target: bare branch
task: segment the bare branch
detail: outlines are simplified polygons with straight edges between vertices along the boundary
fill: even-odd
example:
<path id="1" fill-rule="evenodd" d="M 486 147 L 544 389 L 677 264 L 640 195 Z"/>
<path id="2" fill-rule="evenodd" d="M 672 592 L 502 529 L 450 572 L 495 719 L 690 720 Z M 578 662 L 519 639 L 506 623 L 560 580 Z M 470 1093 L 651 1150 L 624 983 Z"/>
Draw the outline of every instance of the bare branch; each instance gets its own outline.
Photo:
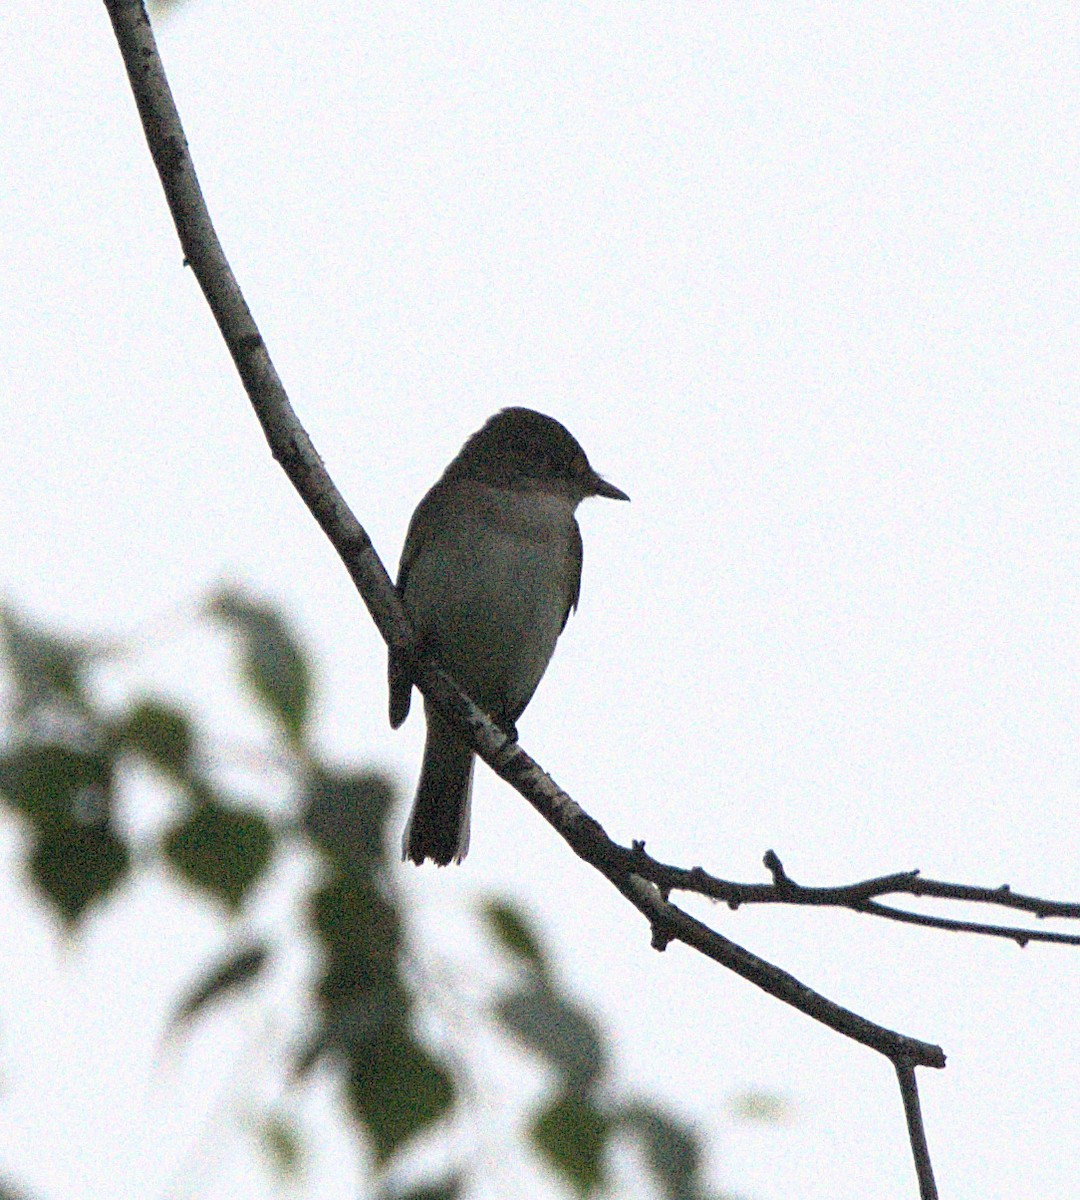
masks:
<path id="1" fill-rule="evenodd" d="M 775 851 L 768 851 L 763 860 L 773 877 L 773 884 L 749 884 L 719 879 L 698 866 L 688 870 L 660 862 L 645 853 L 643 842 L 638 844 L 635 870 L 667 892 L 678 890 L 692 892 L 726 903 L 733 909 L 746 904 L 776 903 L 841 908 L 890 920 L 927 927 L 1011 939 L 1022 947 L 1033 941 L 1080 946 L 1080 935 L 944 918 L 903 910 L 875 902 L 879 897 L 890 895 L 924 896 L 997 906 L 1027 912 L 1040 919 L 1055 918 L 1080 919 L 1080 904 L 1048 900 L 1015 892 L 1007 885 L 989 889 L 926 879 L 916 870 L 896 873 L 851 884 L 826 887 L 808 887 L 791 880 Z"/>
<path id="2" fill-rule="evenodd" d="M 385 641 L 396 648 L 406 648 L 413 642 L 411 629 L 385 570 L 366 533 L 338 491 L 294 411 L 218 239 L 197 179 L 184 133 L 142 0 L 105 0 L 148 143 L 178 233 L 186 265 L 191 266 L 226 343 L 273 454 L 343 560 Z"/>
<path id="3" fill-rule="evenodd" d="M 920 1200 L 938 1200 L 938 1193 L 932 1169 L 922 1116 L 914 1067 L 910 1062 L 896 1061 L 894 1063 L 900 1087 L 913 1157 L 920 1189 Z"/>
<path id="4" fill-rule="evenodd" d="M 1072 945 L 1080 945 L 1080 935 L 1035 930 L 959 920 L 914 913 L 871 902 L 854 910 L 904 923 L 926 927 L 1009 939 L 1015 942 L 1022 948 L 1033 941 Z"/>
<path id="5" fill-rule="evenodd" d="M 907 1061 L 916 1065 L 941 1068 L 946 1064 L 941 1048 L 883 1028 L 821 996 L 792 976 L 719 934 L 665 899 L 657 887 L 635 874 L 622 881 L 613 880 L 623 893 L 650 921 L 654 929 L 653 946 L 663 950 L 671 940 L 680 940 L 773 995 L 840 1033 L 879 1051 L 895 1062 Z"/>
<path id="6" fill-rule="evenodd" d="M 738 946 L 669 902 L 667 896 L 675 888 L 698 892 L 733 905 L 766 902 L 837 904 L 895 919 L 929 921 L 872 903 L 877 896 L 901 892 L 980 900 L 979 890 L 922 881 L 912 872 L 838 889 L 805 889 L 789 880 L 775 854 L 766 860 L 774 875 L 773 885 L 740 885 L 721 882 L 699 868 L 688 870 L 661 865 L 644 853 L 644 843 L 621 847 L 468 697 L 438 665 L 421 656 L 410 622 L 368 536 L 336 488 L 294 412 L 215 233 L 195 172 L 142 0 L 104 0 L 127 70 L 145 133 L 186 257 L 209 303 L 273 453 L 347 567 L 385 642 L 416 662 L 415 677 L 425 696 L 467 730 L 475 750 L 538 810 L 582 858 L 604 874 L 650 922 L 654 947 L 663 950 L 672 939 L 683 941 L 773 995 L 833 1029 L 882 1053 L 894 1063 L 901 1084 L 912 1147 L 924 1200 L 936 1196 L 915 1088 L 914 1066 L 944 1067 L 943 1050 L 884 1028 L 833 1003 L 783 971 Z M 1074 907 L 1032 902 L 999 889 L 993 902 L 1030 910 L 1041 916 L 1076 915 Z"/>
<path id="7" fill-rule="evenodd" d="M 206 295 L 275 456 L 342 557 L 386 642 L 416 655 L 416 643 L 407 615 L 368 537 L 331 480 L 293 410 L 214 231 L 191 160 L 186 141 L 141 0 L 106 0 L 149 144 L 188 262 Z M 890 1056 L 940 1068 L 945 1062 L 942 1049 L 889 1031 L 841 1008 L 777 968 L 750 954 L 667 902 L 639 876 L 637 851 L 621 847 L 462 691 L 448 675 L 431 662 L 420 659 L 416 678 L 425 696 L 468 728 L 476 751 L 547 819 L 582 858 L 602 872 L 651 921 L 658 949 L 675 937 L 692 945 L 769 992 L 833 1028 Z"/>

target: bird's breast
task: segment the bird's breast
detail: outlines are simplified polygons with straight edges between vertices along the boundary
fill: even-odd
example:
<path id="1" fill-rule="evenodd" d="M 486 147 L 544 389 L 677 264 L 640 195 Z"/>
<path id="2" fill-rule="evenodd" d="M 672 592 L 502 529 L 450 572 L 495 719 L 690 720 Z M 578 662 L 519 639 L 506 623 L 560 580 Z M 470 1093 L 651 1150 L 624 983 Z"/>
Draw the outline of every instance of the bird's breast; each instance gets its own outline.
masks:
<path id="1" fill-rule="evenodd" d="M 463 487 L 443 502 L 430 521 L 408 571 L 403 600 L 421 632 L 431 638 L 441 662 L 478 702 L 502 719 L 515 721 L 530 699 L 547 666 L 577 587 L 574 508 L 569 498 L 539 493 L 522 494 L 488 487 Z"/>

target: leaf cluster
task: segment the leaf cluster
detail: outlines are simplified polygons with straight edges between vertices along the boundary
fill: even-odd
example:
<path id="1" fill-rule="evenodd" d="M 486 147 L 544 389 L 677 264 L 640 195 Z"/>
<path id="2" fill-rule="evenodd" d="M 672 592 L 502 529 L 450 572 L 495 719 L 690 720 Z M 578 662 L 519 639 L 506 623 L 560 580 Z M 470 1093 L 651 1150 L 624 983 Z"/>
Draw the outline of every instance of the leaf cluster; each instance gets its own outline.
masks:
<path id="1" fill-rule="evenodd" d="M 178 706 L 154 697 L 136 696 L 116 712 L 97 701 L 90 683 L 91 668 L 106 656 L 107 648 L 84 640 L 65 640 L 38 629 L 9 610 L 0 613 L 0 636 L 10 679 L 9 712 L 0 755 L 0 795 L 26 825 L 30 844 L 27 865 L 33 887 L 71 931 L 93 905 L 107 898 L 127 880 L 133 867 L 133 853 L 118 818 L 119 783 L 125 763 L 134 758 L 155 769 L 170 782 L 178 799 L 175 816 L 156 847 L 164 861 L 189 885 L 210 895 L 234 913 L 270 867 L 276 833 L 259 810 L 229 795 L 205 767 L 210 757 L 200 751 L 195 720 Z M 273 709 L 279 722 L 296 721 L 296 695 Z M 277 651 L 262 638 L 259 650 L 263 663 Z"/>
<path id="2" fill-rule="evenodd" d="M 619 1140 L 637 1143 L 661 1196 L 668 1200 L 704 1200 L 707 1194 L 701 1172 L 702 1151 L 696 1133 L 650 1102 L 631 1096 L 621 1095 L 611 1076 L 611 1054 L 604 1034 L 595 1017 L 562 991 L 540 937 L 518 910 L 504 901 L 490 900 L 484 913 L 493 938 L 518 962 L 520 981 L 497 1000 L 494 1011 L 503 1028 L 523 1047 L 548 1064 L 555 1076 L 558 1086 L 530 1120 L 529 1138 L 540 1155 L 583 1197 L 606 1189 L 611 1146 Z"/>
<path id="3" fill-rule="evenodd" d="M 372 770 L 340 770 L 321 760 L 310 738 L 313 674 L 308 656 L 277 609 L 236 590 L 222 590 L 202 608 L 203 617 L 235 639 L 237 676 L 274 731 L 295 799 L 294 817 L 271 819 L 255 799 L 230 794 L 208 766 L 220 757 L 190 711 L 157 696 L 138 695 L 112 710 L 96 699 L 91 670 L 107 649 L 89 641 L 62 639 L 5 610 L 0 618 L 9 694 L 0 733 L 0 798 L 28 832 L 25 865 L 32 888 L 70 934 L 149 861 L 164 866 L 189 888 L 215 902 L 225 919 L 240 930 L 276 857 L 301 845 L 317 854 L 324 867 L 303 900 L 304 923 L 321 962 L 308 999 L 308 1034 L 287 1050 L 288 1077 L 299 1084 L 323 1060 L 340 1071 L 348 1117 L 370 1150 L 381 1197 L 451 1198 L 465 1191 L 478 1168 L 465 1160 L 419 1190 L 403 1191 L 401 1168 L 420 1135 L 461 1123 L 467 1047 L 456 1047 L 452 1060 L 433 1051 L 418 1032 L 424 1000 L 414 972 L 406 970 L 409 913 L 386 850 L 397 797 L 385 777 Z M 582 1196 L 608 1191 L 611 1151 L 615 1143 L 636 1143 L 659 1196 L 674 1200 L 702 1198 L 701 1149 L 696 1134 L 645 1100 L 620 1094 L 612 1079 L 610 1044 L 595 1017 L 565 992 L 538 933 L 516 906 L 491 898 L 483 908 L 483 929 L 511 969 L 511 983 L 475 1014 L 477 1023 L 511 1041 L 549 1071 L 554 1086 L 527 1120 L 523 1143 L 573 1192 Z M 183 1031 L 228 995 L 253 1002 L 279 959 L 273 939 L 239 932 L 222 958 L 209 963 L 174 1007 L 174 1028 Z M 131 846 L 117 812 L 123 769 L 132 759 L 153 769 L 176 797 L 173 815 L 149 852 Z M 285 1177 L 301 1170 L 304 1147 L 295 1123 L 275 1110 L 255 1130 L 267 1157 Z"/>

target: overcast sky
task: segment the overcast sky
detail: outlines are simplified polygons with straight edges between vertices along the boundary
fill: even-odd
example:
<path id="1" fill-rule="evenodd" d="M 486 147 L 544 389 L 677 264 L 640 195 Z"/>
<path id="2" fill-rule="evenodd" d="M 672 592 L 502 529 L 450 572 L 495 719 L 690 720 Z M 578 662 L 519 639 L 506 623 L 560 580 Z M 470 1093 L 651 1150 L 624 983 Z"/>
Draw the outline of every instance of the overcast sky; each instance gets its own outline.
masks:
<path id="1" fill-rule="evenodd" d="M 522 743 L 621 841 L 643 837 L 658 857 L 740 879 L 763 878 L 760 856 L 772 846 L 799 881 L 830 884 L 917 866 L 933 877 L 1079 899 L 1080 356 L 1080 15 L 1075 4 L 666 3 L 343 5 L 192 1 L 158 31 L 167 68 L 217 228 L 297 410 L 338 483 L 393 571 L 411 510 L 467 436 L 497 407 L 525 403 L 563 420 L 631 505 L 585 505 L 583 601 L 520 728 Z M 7 3 L 0 27 L 0 591 L 18 606 L 67 629 L 130 635 L 229 577 L 285 603 L 316 650 L 326 685 L 320 719 L 326 749 L 342 760 L 385 763 L 411 789 L 423 738 L 419 714 L 395 735 L 385 721 L 384 651 L 339 562 L 273 462 L 175 239 L 102 5 Z M 622 1074 L 710 1131 L 715 1180 L 758 1200 L 906 1200 L 916 1192 L 890 1066 L 678 946 L 655 955 L 642 920 L 503 784 L 479 770 L 470 856 L 461 870 L 401 869 L 430 921 L 488 887 L 520 895 L 545 923 L 573 987 L 613 1021 Z M 919 1075 L 942 1196 L 1068 1196 L 1080 1175 L 1078 950 L 983 941 L 815 911 L 729 911 L 690 903 L 724 932 L 869 1018 L 945 1047 L 949 1068 Z M 6 870 L 0 918 L 1 1158 L 48 1197 L 158 1197 L 185 1127 L 155 1118 L 168 1096 L 196 1094 L 181 1057 L 149 1106 L 129 1082 L 170 996 L 216 935 L 195 927 L 183 968 L 152 889 L 63 955 L 45 922 L 26 924 Z M 729 1119 L 729 1097 L 748 1087 L 783 1094 L 791 1122 L 760 1130 Z M 182 691 L 203 667 L 179 651 L 147 667 Z M 207 1181 L 207 1195 L 252 1196 L 239 1172 Z"/>

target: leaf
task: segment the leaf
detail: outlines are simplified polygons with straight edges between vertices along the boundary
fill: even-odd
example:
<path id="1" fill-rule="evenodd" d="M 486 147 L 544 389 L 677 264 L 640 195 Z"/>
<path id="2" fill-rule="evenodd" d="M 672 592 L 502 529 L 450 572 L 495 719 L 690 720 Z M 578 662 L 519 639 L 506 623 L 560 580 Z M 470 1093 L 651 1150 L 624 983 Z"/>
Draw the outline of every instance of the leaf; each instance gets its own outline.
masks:
<path id="1" fill-rule="evenodd" d="M 386 777 L 374 771 L 341 774 L 317 770 L 311 773 L 302 819 L 303 827 L 315 843 L 345 871 L 372 871 L 386 856 L 385 826 L 396 800 L 395 788 Z"/>
<path id="2" fill-rule="evenodd" d="M 352 1063 L 347 1092 L 354 1111 L 371 1135 L 377 1161 L 381 1165 L 405 1142 L 437 1121 L 453 1104 L 455 1093 L 453 1078 L 403 1027 L 394 1024 L 385 1026 L 362 1061 Z"/>
<path id="3" fill-rule="evenodd" d="M 254 698 L 279 725 L 293 747 L 301 744 L 310 709 L 311 689 L 311 671 L 304 653 L 290 632 L 283 617 L 272 605 L 256 602 L 238 590 L 224 589 L 210 600 L 207 607 L 211 616 L 230 627 L 240 635 L 243 648 L 242 675 Z"/>
<path id="4" fill-rule="evenodd" d="M 81 641 L 67 640 L 45 633 L 25 622 L 9 608 L 0 607 L 0 637 L 15 684 L 14 708 L 17 713 L 25 714 L 37 706 L 54 703 L 59 698 L 74 702 L 82 708 L 83 702 L 79 676 L 90 655 L 90 645 Z"/>
<path id="5" fill-rule="evenodd" d="M 285 1181 L 294 1181 L 298 1179 L 302 1171 L 303 1150 L 300 1132 L 295 1122 L 279 1115 L 271 1115 L 256 1124 L 255 1131 L 260 1145 L 276 1174 Z"/>
<path id="6" fill-rule="evenodd" d="M 58 744 L 38 744 L 23 746 L 0 758 L 0 789 L 14 809 L 25 816 L 39 829 L 69 823 L 77 816 L 99 817 L 108 811 L 112 784 L 112 763 L 106 756 L 82 751 Z"/>
<path id="7" fill-rule="evenodd" d="M 504 899 L 492 898 L 486 901 L 483 908 L 483 915 L 493 936 L 500 946 L 532 970 L 541 975 L 547 975 L 547 965 L 540 942 L 530 923 L 519 908 Z"/>
<path id="8" fill-rule="evenodd" d="M 694 1132 L 650 1105 L 636 1104 L 625 1108 L 615 1119 L 640 1143 L 646 1160 L 662 1189 L 665 1200 L 695 1200 L 703 1194 L 700 1177 L 701 1151 L 699 1141 Z"/>
<path id="9" fill-rule="evenodd" d="M 352 988 L 365 982 L 378 983 L 397 978 L 397 960 L 401 939 L 401 919 L 395 906 L 388 902 L 373 880 L 355 876 L 341 876 L 318 890 L 310 899 L 309 919 L 322 945 L 329 966 L 341 959 L 346 965 L 342 970 L 343 981 Z"/>
<path id="10" fill-rule="evenodd" d="M 121 744 L 130 751 L 140 754 L 162 770 L 172 775 L 183 778 L 189 770 L 194 740 L 189 718 L 179 709 L 151 699 L 146 699 L 137 704 L 125 718 L 116 732 Z"/>
<path id="11" fill-rule="evenodd" d="M 28 860 L 28 867 L 35 886 L 52 905 L 66 924 L 74 925 L 92 902 L 99 900 L 114 889 L 130 868 L 130 854 L 126 845 L 108 826 L 101 824 L 81 824 L 73 821 L 38 829 Z"/>
<path id="12" fill-rule="evenodd" d="M 456 1200 L 461 1194 L 464 1186 L 464 1182 L 460 1175 L 455 1174 L 437 1183 L 423 1184 L 404 1192 L 393 1190 L 386 1193 L 386 1200 Z"/>
<path id="13" fill-rule="evenodd" d="M 730 1106 L 731 1113 L 736 1120 L 766 1124 L 780 1124 L 788 1120 L 791 1114 L 789 1102 L 782 1097 L 768 1092 L 745 1092 L 732 1099 Z"/>
<path id="14" fill-rule="evenodd" d="M 507 1030 L 530 1050 L 544 1058 L 559 1072 L 564 1090 L 583 1097 L 595 1087 L 606 1067 L 603 1041 L 595 1023 L 583 1010 L 544 986 L 531 986 L 502 997 L 496 1005 L 496 1015 Z"/>
<path id="15" fill-rule="evenodd" d="M 388 902 L 373 880 L 355 876 L 342 876 L 319 889 L 310 900 L 309 921 L 322 947 L 323 972 L 318 984 L 319 1026 L 312 1043 L 298 1061 L 297 1069 L 302 1075 L 327 1049 L 336 1048 L 351 1063 L 362 1064 L 387 1025 L 407 1026 L 410 1010 L 410 997 L 400 982 L 398 960 L 401 937 L 401 920 L 396 908 Z"/>
<path id="16" fill-rule="evenodd" d="M 355 985 L 338 974 L 330 988 L 324 980 L 319 997 L 318 1018 L 315 1028 L 291 1056 L 291 1069 L 294 1079 L 305 1079 L 317 1063 L 330 1054 L 338 1064 L 366 1069 L 373 1047 L 387 1028 L 407 1022 L 411 1009 L 411 997 L 400 984 L 394 981 L 385 986 Z"/>
<path id="17" fill-rule="evenodd" d="M 580 1195 L 585 1196 L 598 1189 L 604 1180 L 604 1154 L 610 1131 L 609 1119 L 590 1100 L 579 1095 L 567 1094 L 554 1099 L 537 1117 L 530 1130 L 530 1137 L 542 1157 L 561 1174 Z"/>
<path id="18" fill-rule="evenodd" d="M 171 1022 L 173 1026 L 183 1025 L 202 1012 L 208 1005 L 225 996 L 250 986 L 259 979 L 269 959 L 269 949 L 264 943 L 243 946 L 235 950 L 204 974 L 176 1008 Z"/>
<path id="19" fill-rule="evenodd" d="M 148 0 L 147 5 L 147 9 L 151 18 L 160 19 L 168 17 L 173 11 L 177 10 L 189 0 Z"/>
<path id="20" fill-rule="evenodd" d="M 276 840 L 274 832 L 265 818 L 255 811 L 227 806 L 202 788 L 199 798 L 183 821 L 168 832 L 163 847 L 164 856 L 188 883 L 217 897 L 233 910 L 238 909 L 249 891 L 265 873 L 270 863 Z"/>

